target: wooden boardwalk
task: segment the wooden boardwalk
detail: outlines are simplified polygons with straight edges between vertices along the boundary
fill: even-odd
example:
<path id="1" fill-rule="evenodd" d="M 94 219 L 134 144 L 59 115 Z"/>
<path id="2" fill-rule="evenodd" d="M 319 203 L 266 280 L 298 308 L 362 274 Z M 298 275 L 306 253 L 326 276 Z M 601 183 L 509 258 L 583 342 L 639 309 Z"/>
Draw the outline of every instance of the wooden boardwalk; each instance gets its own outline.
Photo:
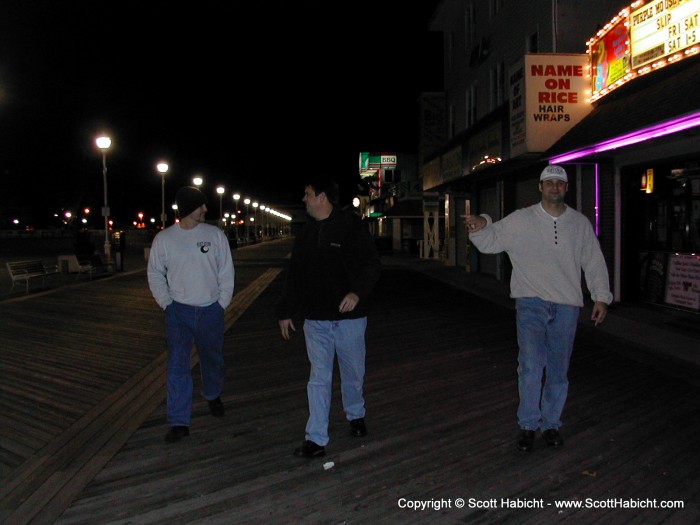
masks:
<path id="1" fill-rule="evenodd" d="M 700 432 L 700 389 L 686 371 L 632 360 L 634 349 L 593 330 L 581 330 L 572 360 L 570 397 L 565 414 L 563 450 L 546 449 L 539 440 L 533 454 L 515 451 L 517 394 L 516 347 L 512 311 L 403 268 L 385 266 L 369 322 L 366 389 L 368 437 L 360 439 L 349 437 L 336 380 L 331 417 L 331 439 L 325 458 L 307 461 L 291 454 L 302 440 L 307 413 L 305 384 L 309 372 L 301 331 L 288 343 L 280 338 L 272 310 L 281 292 L 284 243 L 237 252 L 237 298 L 225 344 L 228 371 L 224 395 L 226 418 L 212 418 L 204 401 L 196 394 L 191 435 L 178 444 L 165 444 L 163 316 L 149 295 L 143 271 L 0 304 L 0 419 L 0 522 L 14 525 L 24 523 L 88 524 L 467 523 L 700 523 L 700 457 L 695 450 Z M 660 506 L 669 500 L 684 508 L 639 508 L 649 500 Z M 597 508 L 556 508 L 559 503 Z M 405 508 L 422 503 L 424 510 Z M 195 369 L 195 392 L 200 380 Z"/>

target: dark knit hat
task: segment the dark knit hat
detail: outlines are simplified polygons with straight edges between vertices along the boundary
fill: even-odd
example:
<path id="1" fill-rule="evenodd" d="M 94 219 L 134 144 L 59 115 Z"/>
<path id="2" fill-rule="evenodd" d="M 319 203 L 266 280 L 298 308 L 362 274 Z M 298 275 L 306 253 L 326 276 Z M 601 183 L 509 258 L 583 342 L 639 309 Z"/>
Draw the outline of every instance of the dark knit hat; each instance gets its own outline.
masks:
<path id="1" fill-rule="evenodd" d="M 176 202 L 178 209 L 178 214 L 180 218 L 186 217 L 207 202 L 206 196 L 198 188 L 186 186 L 179 189 L 176 195 Z"/>

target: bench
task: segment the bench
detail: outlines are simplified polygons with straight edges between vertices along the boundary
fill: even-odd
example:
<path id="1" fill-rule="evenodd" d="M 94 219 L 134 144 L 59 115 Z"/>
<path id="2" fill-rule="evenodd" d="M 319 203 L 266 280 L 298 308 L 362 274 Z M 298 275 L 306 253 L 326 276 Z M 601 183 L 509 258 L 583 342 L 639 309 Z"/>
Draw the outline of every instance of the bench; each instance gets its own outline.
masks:
<path id="1" fill-rule="evenodd" d="M 81 275 L 87 275 L 91 280 L 94 275 L 102 274 L 110 272 L 109 265 L 104 263 L 100 255 L 97 254 L 93 254 L 88 256 L 82 255 L 76 256 L 77 262 L 77 266 L 78 280 Z"/>
<path id="2" fill-rule="evenodd" d="M 25 293 L 29 292 L 29 285 L 31 280 L 41 278 L 43 287 L 47 276 L 58 274 L 58 266 L 45 266 L 41 260 L 27 260 L 25 261 L 7 262 L 6 264 L 12 283 L 11 291 L 17 283 L 23 281 L 25 285 Z"/>
<path id="3" fill-rule="evenodd" d="M 93 275 L 98 271 L 92 260 L 92 256 L 88 257 L 83 256 L 79 257 L 76 256 L 77 278 L 79 279 L 81 275 L 86 274 L 91 280 Z"/>

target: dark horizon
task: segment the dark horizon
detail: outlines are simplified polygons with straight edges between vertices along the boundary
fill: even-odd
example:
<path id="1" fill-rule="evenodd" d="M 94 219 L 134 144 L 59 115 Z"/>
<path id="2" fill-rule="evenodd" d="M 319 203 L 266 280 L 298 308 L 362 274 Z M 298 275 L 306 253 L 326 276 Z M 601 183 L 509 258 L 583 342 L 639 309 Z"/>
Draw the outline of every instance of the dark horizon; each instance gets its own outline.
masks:
<path id="1" fill-rule="evenodd" d="M 442 89 L 442 35 L 426 31 L 437 0 L 395 11 L 385 3 L 356 2 L 350 12 L 326 11 L 329 7 L 305 2 L 300 8 L 283 1 L 270 6 L 202 3 L 183 9 L 162 1 L 141 5 L 129 1 L 96 4 L 82 0 L 65 5 L 46 0 L 10 1 L 0 25 L 3 54 L 0 116 L 3 120 L 0 195 L 0 217 L 7 220 L 8 211 L 33 215 L 33 227 L 41 227 L 58 208 L 81 209 L 88 206 L 99 214 L 103 203 L 102 154 L 93 142 L 100 133 L 110 134 L 113 144 L 107 154 L 108 202 L 112 216 L 128 223 L 138 211 L 160 218 L 161 178 L 154 166 L 163 158 L 171 167 L 166 177 L 166 212 L 177 190 L 199 173 L 205 180 L 204 187 L 218 217 L 217 185 L 224 184 L 227 197 L 235 190 L 278 206 L 300 203 L 303 180 L 314 170 L 324 170 L 338 179 L 349 203 L 357 177 L 357 157 L 360 151 L 416 152 L 418 135 L 418 93 Z"/>

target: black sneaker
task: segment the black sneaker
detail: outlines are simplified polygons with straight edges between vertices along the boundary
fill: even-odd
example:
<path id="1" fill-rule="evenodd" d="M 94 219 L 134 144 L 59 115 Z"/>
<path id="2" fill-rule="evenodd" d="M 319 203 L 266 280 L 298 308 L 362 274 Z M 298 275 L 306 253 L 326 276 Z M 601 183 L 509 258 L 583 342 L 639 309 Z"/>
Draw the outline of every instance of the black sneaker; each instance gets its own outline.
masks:
<path id="1" fill-rule="evenodd" d="M 309 440 L 305 440 L 300 448 L 295 449 L 294 454 L 296 456 L 309 458 L 320 457 L 325 454 L 325 447 L 319 445 L 314 442 Z"/>
<path id="2" fill-rule="evenodd" d="M 563 445 L 563 439 L 559 433 L 557 429 L 547 429 L 541 434 L 547 446 L 552 447 L 559 447 Z"/>
<path id="3" fill-rule="evenodd" d="M 189 436 L 189 428 L 186 426 L 173 426 L 168 432 L 165 437 L 165 442 L 172 443 L 180 441 L 184 437 Z"/>
<path id="4" fill-rule="evenodd" d="M 212 416 L 217 417 L 222 417 L 225 415 L 225 411 L 224 406 L 219 396 L 216 399 L 207 401 L 209 405 L 210 411 Z"/>
<path id="5" fill-rule="evenodd" d="M 535 431 L 531 430 L 521 430 L 517 443 L 517 448 L 521 451 L 525 452 L 529 452 L 533 450 L 534 446 Z"/>
<path id="6" fill-rule="evenodd" d="M 367 435 L 367 429 L 365 423 L 364 418 L 359 418 L 350 421 L 350 434 L 355 437 L 363 437 Z"/>

